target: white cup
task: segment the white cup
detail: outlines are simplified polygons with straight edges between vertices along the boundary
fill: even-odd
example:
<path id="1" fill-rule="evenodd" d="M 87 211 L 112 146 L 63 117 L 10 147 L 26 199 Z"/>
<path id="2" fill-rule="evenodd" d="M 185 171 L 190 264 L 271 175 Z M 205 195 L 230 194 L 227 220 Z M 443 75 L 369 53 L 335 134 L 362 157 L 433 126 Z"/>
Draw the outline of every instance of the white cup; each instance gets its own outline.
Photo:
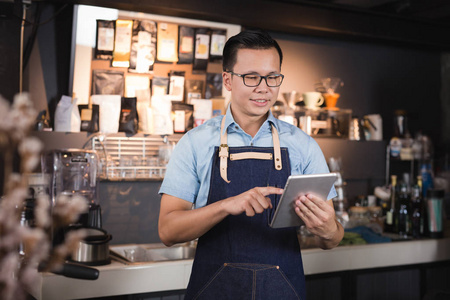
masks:
<path id="1" fill-rule="evenodd" d="M 311 108 L 314 109 L 320 106 L 324 103 L 324 99 L 321 93 L 319 92 L 306 92 L 302 94 L 303 101 L 304 103 L 307 108 Z"/>

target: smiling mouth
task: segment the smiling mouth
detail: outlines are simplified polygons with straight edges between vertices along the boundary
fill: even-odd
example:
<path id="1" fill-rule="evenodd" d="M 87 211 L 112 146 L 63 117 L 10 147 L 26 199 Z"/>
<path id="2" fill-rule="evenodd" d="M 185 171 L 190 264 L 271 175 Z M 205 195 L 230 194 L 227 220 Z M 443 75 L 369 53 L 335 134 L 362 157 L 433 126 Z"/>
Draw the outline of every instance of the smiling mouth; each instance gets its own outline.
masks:
<path id="1" fill-rule="evenodd" d="M 258 103 L 264 103 L 269 101 L 270 100 L 258 99 L 252 99 L 252 101 L 254 101 Z"/>

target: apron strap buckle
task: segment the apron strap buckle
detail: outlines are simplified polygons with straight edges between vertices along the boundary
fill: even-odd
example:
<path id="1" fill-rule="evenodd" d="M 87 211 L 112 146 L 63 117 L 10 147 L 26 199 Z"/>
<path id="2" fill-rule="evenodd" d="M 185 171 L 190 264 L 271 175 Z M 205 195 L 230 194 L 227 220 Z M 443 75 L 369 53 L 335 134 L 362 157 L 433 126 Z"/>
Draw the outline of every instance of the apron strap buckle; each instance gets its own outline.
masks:
<path id="1" fill-rule="evenodd" d="M 227 165 L 229 153 L 229 148 L 227 144 L 222 144 L 221 143 L 219 152 L 220 162 L 220 174 L 222 178 L 225 182 L 230 183 L 230 182 L 227 178 Z"/>
<path id="2" fill-rule="evenodd" d="M 219 153 L 219 157 L 224 157 L 228 158 L 229 152 L 229 148 L 227 144 L 221 144 L 220 147 Z"/>

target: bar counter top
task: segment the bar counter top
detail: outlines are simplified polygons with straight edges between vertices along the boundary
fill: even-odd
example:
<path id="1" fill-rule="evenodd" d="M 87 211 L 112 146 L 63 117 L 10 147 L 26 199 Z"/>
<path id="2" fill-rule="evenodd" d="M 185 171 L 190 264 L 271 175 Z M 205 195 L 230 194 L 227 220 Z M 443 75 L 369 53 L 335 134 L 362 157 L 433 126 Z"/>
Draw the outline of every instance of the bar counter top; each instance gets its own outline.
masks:
<path id="1" fill-rule="evenodd" d="M 68 278 L 50 273 L 40 273 L 34 289 L 29 293 L 38 300 L 67 299 L 76 299 L 168 291 L 185 289 L 189 280 L 193 259 L 176 261 L 144 263 L 137 265 L 127 265 L 115 260 L 109 265 L 96 267 L 100 272 L 99 278 L 93 281 Z M 301 250 L 302 253 L 305 275 L 312 275 L 326 273 L 364 269 L 369 269 L 407 265 L 422 264 L 450 260 L 450 236 L 440 239 L 425 239 L 386 243 L 346 246 L 340 246 L 330 250 L 324 250 L 316 248 Z"/>

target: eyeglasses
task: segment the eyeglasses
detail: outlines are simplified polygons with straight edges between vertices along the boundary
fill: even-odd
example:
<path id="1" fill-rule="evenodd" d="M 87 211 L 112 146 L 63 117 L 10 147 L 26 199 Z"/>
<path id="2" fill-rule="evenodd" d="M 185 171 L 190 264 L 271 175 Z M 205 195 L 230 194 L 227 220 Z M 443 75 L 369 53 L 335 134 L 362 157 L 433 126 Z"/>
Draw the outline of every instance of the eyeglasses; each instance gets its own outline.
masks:
<path id="1" fill-rule="evenodd" d="M 235 73 L 232 71 L 226 71 L 226 72 L 239 77 L 243 78 L 243 84 L 249 87 L 254 87 L 259 86 L 260 82 L 261 84 L 262 79 L 264 79 L 268 87 L 277 87 L 281 85 L 284 78 L 284 75 L 280 74 L 275 74 L 264 76 L 259 75 L 255 74 L 239 74 Z"/>

